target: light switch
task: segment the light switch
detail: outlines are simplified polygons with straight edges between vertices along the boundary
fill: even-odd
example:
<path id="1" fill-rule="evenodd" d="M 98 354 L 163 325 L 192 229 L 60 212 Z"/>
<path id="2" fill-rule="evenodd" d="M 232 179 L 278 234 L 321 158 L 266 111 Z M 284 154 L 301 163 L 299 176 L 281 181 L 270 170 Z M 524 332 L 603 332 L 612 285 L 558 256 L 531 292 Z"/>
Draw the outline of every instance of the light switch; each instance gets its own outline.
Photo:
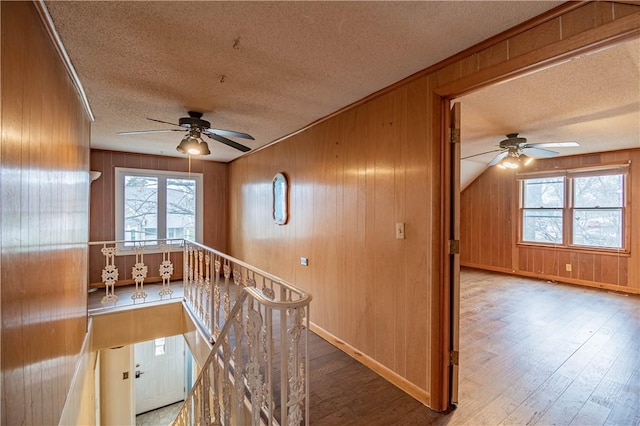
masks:
<path id="1" fill-rule="evenodd" d="M 403 223 L 396 223 L 396 238 L 399 239 L 405 239 L 405 224 Z"/>

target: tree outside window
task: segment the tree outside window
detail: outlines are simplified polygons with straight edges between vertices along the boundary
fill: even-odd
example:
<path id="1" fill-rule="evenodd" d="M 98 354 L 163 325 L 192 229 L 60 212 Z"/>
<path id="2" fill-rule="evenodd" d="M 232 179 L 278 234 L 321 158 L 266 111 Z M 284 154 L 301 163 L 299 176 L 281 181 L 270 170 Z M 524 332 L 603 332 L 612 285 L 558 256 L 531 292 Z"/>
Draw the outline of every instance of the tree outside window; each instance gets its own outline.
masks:
<path id="1" fill-rule="evenodd" d="M 618 174 L 616 175 L 578 177 L 573 179 L 574 197 L 573 224 L 573 244 L 578 245 L 600 247 L 621 248 L 623 244 L 622 238 L 623 232 L 623 214 L 624 199 L 623 195 L 624 181 L 624 175 Z"/>

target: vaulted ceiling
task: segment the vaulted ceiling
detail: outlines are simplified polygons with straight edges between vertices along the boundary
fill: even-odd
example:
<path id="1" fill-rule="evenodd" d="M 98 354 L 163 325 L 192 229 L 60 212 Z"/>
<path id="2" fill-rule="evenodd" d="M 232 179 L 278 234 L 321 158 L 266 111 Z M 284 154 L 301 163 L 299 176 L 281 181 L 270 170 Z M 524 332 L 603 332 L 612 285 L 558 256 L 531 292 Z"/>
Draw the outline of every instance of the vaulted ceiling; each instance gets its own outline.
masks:
<path id="1" fill-rule="evenodd" d="M 202 111 L 215 128 L 243 131 L 254 136 L 256 141 L 236 140 L 254 149 L 270 143 L 402 79 L 558 5 L 559 1 L 524 1 L 312 2 L 197 1 L 193 2 L 65 2 L 45 2 L 62 41 L 84 87 L 95 118 L 92 128 L 92 148 L 177 156 L 176 148 L 182 134 L 170 133 L 118 136 L 119 131 L 168 129 L 173 127 L 145 119 L 150 118 L 175 123 L 190 110 Z M 493 149 L 506 133 L 519 132 L 533 143 L 551 140 L 577 140 L 593 149 L 612 149 L 620 138 L 601 124 L 606 117 L 637 114 L 638 108 L 638 43 L 626 46 L 599 65 L 574 66 L 572 62 L 463 97 L 463 156 Z M 229 162 L 243 153 L 210 140 L 211 154 L 207 159 Z M 472 170 L 484 168 L 491 155 L 463 161 L 463 168 Z M 571 133 L 585 120 L 591 123 L 581 135 Z M 624 146 L 638 144 L 638 133 L 627 138 Z M 617 83 L 615 93 L 608 97 L 605 84 Z M 599 136 L 597 145 L 584 135 Z M 623 128 L 633 127 L 633 115 Z M 616 102 L 622 89 L 624 102 Z M 607 99 L 603 106 L 594 105 L 601 99 Z"/>
<path id="2" fill-rule="evenodd" d="M 465 186 L 485 170 L 487 165 L 499 152 L 498 144 L 508 133 L 518 133 L 530 143 L 576 141 L 580 147 L 558 148 L 547 148 L 557 152 L 560 156 L 636 148 L 640 148 L 640 40 L 636 39 L 509 81 L 491 86 L 458 99 L 462 105 L 461 154 L 462 159 L 461 170 L 461 186 Z M 477 154 L 494 150 L 484 155 Z"/>

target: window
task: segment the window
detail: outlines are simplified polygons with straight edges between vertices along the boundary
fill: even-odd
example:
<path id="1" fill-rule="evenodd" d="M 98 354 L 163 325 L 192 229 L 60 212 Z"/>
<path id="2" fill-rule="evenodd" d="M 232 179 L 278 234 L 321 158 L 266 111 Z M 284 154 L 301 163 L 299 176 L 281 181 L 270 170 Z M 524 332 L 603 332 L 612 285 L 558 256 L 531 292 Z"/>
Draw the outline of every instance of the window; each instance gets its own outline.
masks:
<path id="1" fill-rule="evenodd" d="M 152 244 L 158 239 L 185 239 L 201 241 L 202 179 L 201 174 L 134 169 L 116 168 L 116 240 L 139 241 L 154 240 Z"/>
<path id="2" fill-rule="evenodd" d="M 574 245 L 619 248 L 623 246 L 623 205 L 624 174 L 580 177 L 573 178 L 573 231 L 572 240 Z"/>
<path id="3" fill-rule="evenodd" d="M 158 338 L 154 340 L 154 355 L 156 356 L 160 356 L 165 355 L 166 351 L 166 340 L 163 336 L 163 338 Z"/>
<path id="4" fill-rule="evenodd" d="M 560 173 L 556 171 L 551 174 L 522 175 L 520 185 L 521 191 L 520 242 L 546 245 L 580 247 L 594 249 L 625 249 L 626 181 L 628 165 L 618 167 L 567 170 Z"/>
<path id="5" fill-rule="evenodd" d="M 563 227 L 564 185 L 564 177 L 551 177 L 549 178 L 527 179 L 523 181 L 523 227 L 522 240 L 527 242 L 550 243 L 562 243 Z"/>

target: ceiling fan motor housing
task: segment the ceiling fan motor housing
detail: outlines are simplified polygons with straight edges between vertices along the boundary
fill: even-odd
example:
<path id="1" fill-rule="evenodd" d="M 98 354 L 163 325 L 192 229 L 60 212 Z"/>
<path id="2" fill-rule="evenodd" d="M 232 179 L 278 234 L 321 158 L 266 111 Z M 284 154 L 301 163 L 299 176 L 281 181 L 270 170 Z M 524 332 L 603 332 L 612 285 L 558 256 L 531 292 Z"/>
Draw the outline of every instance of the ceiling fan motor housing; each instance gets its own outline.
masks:
<path id="1" fill-rule="evenodd" d="M 526 144 L 527 140 L 526 138 L 518 137 L 518 133 L 513 133 L 506 135 L 507 139 L 501 141 L 499 145 L 502 149 L 521 147 L 521 146 Z"/>
<path id="2" fill-rule="evenodd" d="M 198 117 L 189 116 L 191 117 L 184 117 L 179 119 L 179 126 L 190 129 L 194 128 L 199 129 L 211 128 L 211 123 Z"/>

